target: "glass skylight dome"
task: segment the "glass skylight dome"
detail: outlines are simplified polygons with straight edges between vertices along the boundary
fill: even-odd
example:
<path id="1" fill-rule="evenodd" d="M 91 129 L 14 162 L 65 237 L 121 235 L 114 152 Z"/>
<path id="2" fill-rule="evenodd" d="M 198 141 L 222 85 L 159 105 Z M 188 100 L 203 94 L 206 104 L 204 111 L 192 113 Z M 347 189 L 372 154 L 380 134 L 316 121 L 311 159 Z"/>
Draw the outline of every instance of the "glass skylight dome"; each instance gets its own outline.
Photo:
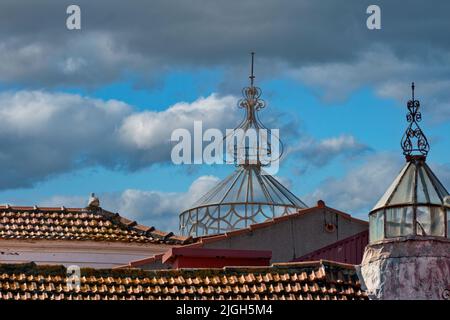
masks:
<path id="1" fill-rule="evenodd" d="M 234 161 L 242 156 L 244 161 L 238 164 L 238 168 L 230 175 L 218 184 L 202 197 L 188 209 L 182 212 L 179 217 L 181 234 L 187 236 L 200 236 L 221 233 L 246 227 L 252 224 L 264 221 L 275 217 L 294 213 L 307 206 L 271 175 L 264 171 L 265 165 L 259 157 L 258 152 L 255 159 L 255 149 L 244 142 L 239 149 L 234 148 L 230 150 L 234 155 Z M 258 119 L 257 112 L 265 106 L 264 101 L 260 99 L 261 90 L 253 85 L 253 53 L 252 56 L 252 65 L 250 78 L 251 82 L 249 87 L 243 89 L 244 98 L 239 102 L 238 106 L 246 110 L 246 119 L 234 130 L 241 129 L 246 132 L 251 129 L 258 131 L 265 128 Z M 258 142 L 258 149 L 263 148 L 267 154 L 272 155 L 272 147 L 270 143 L 263 146 Z"/>
<path id="2" fill-rule="evenodd" d="M 406 164 L 386 192 L 373 208 L 369 215 L 370 231 L 370 243 L 385 239 L 392 238 L 414 236 L 449 237 L 449 228 L 450 206 L 446 201 L 449 196 L 448 192 L 426 163 L 426 159 L 429 149 L 429 145 L 417 122 L 421 121 L 421 115 L 419 111 L 420 103 L 414 99 L 414 82 L 412 88 L 412 99 L 408 103 L 409 114 L 407 118 L 409 125 L 402 140 L 402 146 L 406 160 Z M 413 142 L 415 138 L 417 140 L 415 147 Z"/>
<path id="3" fill-rule="evenodd" d="M 197 236 L 220 233 L 246 227 L 251 224 L 260 222 L 278 216 L 294 213 L 307 206 L 272 176 L 261 174 L 262 167 L 253 165 L 241 166 L 202 197 L 189 209 L 180 214 L 180 228 L 183 235 L 193 235 Z"/>

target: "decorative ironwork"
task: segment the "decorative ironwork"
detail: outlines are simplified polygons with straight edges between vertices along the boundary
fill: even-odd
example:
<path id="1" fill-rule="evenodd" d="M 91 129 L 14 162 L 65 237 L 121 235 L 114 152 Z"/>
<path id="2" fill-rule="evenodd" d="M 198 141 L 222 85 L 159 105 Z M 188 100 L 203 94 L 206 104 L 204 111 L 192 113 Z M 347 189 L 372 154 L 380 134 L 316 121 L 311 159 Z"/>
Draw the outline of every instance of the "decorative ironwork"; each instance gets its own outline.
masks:
<path id="1" fill-rule="evenodd" d="M 404 156 L 411 156 L 419 153 L 419 154 L 423 156 L 427 156 L 430 148 L 429 144 L 425 135 L 421 129 L 418 123 L 422 120 L 422 116 L 420 110 L 420 102 L 414 98 L 414 94 L 415 86 L 413 81 L 411 88 L 412 88 L 412 99 L 408 101 L 407 106 L 409 112 L 406 117 L 406 118 L 409 123 L 409 125 L 404 134 L 402 138 L 401 144 Z M 414 139 L 416 141 L 414 144 Z"/>
<path id="2" fill-rule="evenodd" d="M 219 183 L 203 196 L 188 209 L 182 212 L 179 217 L 181 234 L 188 236 L 200 236 L 221 233 L 247 227 L 252 224 L 264 221 L 275 217 L 294 213 L 307 206 L 272 176 L 264 172 L 263 168 L 266 164 L 259 158 L 260 152 L 269 156 L 273 162 L 281 157 L 283 148 L 280 140 L 272 131 L 265 128 L 258 118 L 258 111 L 266 106 L 265 102 L 260 98 L 262 92 L 260 88 L 254 86 L 254 53 L 252 53 L 251 73 L 249 77 L 251 85 L 243 89 L 243 97 L 238 103 L 238 107 L 246 110 L 246 116 L 235 130 L 241 129 L 245 132 L 253 128 L 257 133 L 264 128 L 266 133 L 266 143 L 261 143 L 258 135 L 257 156 L 257 161 L 247 161 L 249 154 L 254 154 L 254 146 L 240 143 L 231 143 L 233 150 L 227 145 L 228 152 L 234 156 L 233 162 L 239 166 L 233 173 Z M 271 153 L 275 151 L 274 139 L 278 140 L 280 153 L 276 156 Z M 245 157 L 244 161 L 237 161 L 243 150 Z"/>
<path id="3" fill-rule="evenodd" d="M 265 101 L 261 99 L 262 91 L 259 87 L 254 86 L 254 52 L 251 53 L 251 68 L 249 77 L 250 81 L 250 86 L 242 88 L 242 92 L 243 98 L 238 101 L 238 108 L 245 110 L 246 114 L 243 120 L 230 134 L 225 137 L 224 141 L 231 136 L 235 136 L 237 130 L 241 130 L 245 133 L 252 129 L 258 134 L 257 145 L 248 145 L 244 139 L 235 143 L 235 141 L 226 146 L 228 154 L 232 154 L 232 161 L 227 162 L 237 164 L 235 165 L 251 164 L 253 158 L 253 163 L 262 166 L 266 166 L 271 163 L 260 161 L 262 157 L 270 158 L 271 161 L 276 161 L 280 159 L 284 150 L 282 141 L 269 129 L 264 126 L 260 120 L 257 112 L 266 107 Z M 279 146 L 276 156 L 272 152 L 272 142 L 276 140 Z M 266 135 L 264 139 L 259 136 L 260 130 L 264 130 Z"/>
<path id="4" fill-rule="evenodd" d="M 427 139 L 418 124 L 422 118 L 420 111 L 420 102 L 415 99 L 414 92 L 415 86 L 413 81 L 412 86 L 412 99 L 406 103 L 409 111 L 407 118 L 409 125 L 402 139 L 401 145 L 407 160 L 405 165 L 398 176 L 394 180 L 385 193 L 369 213 L 370 243 L 403 237 L 427 237 L 450 238 L 449 225 L 450 207 L 445 206 L 445 199 L 449 197 L 449 193 L 425 162 L 430 148 Z M 416 144 L 412 143 L 416 139 Z"/>
<path id="5" fill-rule="evenodd" d="M 263 91 L 259 87 L 255 87 L 254 84 L 255 75 L 254 74 L 254 52 L 252 52 L 251 55 L 252 56 L 251 61 L 251 72 L 249 76 L 250 82 L 250 86 L 243 88 L 242 93 L 244 98 L 237 103 L 240 108 L 245 108 L 246 110 L 257 111 L 265 107 L 265 102 L 260 97 Z M 247 120 L 252 120 L 255 118 L 252 118 L 253 112 L 247 112 Z"/>
<path id="6" fill-rule="evenodd" d="M 301 208 L 306 208 L 306 205 L 273 177 L 269 175 L 261 174 L 261 167 L 256 165 L 241 166 L 202 197 L 189 209 L 180 214 L 180 231 L 183 236 L 200 236 L 220 233 L 247 227 L 252 224 L 264 221 L 279 216 L 295 213 Z"/>

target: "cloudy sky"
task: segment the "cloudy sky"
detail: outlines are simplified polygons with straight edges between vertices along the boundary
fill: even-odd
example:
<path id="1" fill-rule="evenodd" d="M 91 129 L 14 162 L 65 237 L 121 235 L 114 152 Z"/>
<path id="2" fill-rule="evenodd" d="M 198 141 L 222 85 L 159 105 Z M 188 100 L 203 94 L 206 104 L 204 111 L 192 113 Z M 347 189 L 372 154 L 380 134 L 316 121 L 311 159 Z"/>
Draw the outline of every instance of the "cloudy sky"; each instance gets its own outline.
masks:
<path id="1" fill-rule="evenodd" d="M 98 194 L 103 207 L 162 229 L 177 230 L 178 213 L 233 170 L 233 166 L 175 165 L 170 162 L 170 134 L 176 128 L 192 129 L 193 121 L 202 120 L 204 128 L 233 128 L 243 117 L 242 111 L 236 107 L 242 87 L 248 84 L 249 52 L 256 51 L 256 80 L 268 105 L 260 114 L 262 121 L 272 128 L 279 128 L 287 153 L 277 177 L 310 206 L 322 199 L 331 206 L 363 219 L 401 168 L 404 161 L 399 142 L 406 126 L 405 115 L 411 80 L 416 82 L 416 97 L 421 100 L 424 119 L 421 124 L 431 144 L 428 161 L 446 187 L 450 189 L 450 25 L 448 1 L 399 1 L 330 0 L 276 1 L 261 0 L 225 1 L 188 0 L 116 1 L 42 1 L 4 0 L 0 6 L 0 163 L 3 173 L 0 182 L 0 203 L 26 205 L 84 206 L 91 192 Z M 81 6 L 81 30 L 67 30 L 65 9 L 73 2 Z M 366 9 L 372 3 L 381 7 L 381 30 L 368 30 Z"/>

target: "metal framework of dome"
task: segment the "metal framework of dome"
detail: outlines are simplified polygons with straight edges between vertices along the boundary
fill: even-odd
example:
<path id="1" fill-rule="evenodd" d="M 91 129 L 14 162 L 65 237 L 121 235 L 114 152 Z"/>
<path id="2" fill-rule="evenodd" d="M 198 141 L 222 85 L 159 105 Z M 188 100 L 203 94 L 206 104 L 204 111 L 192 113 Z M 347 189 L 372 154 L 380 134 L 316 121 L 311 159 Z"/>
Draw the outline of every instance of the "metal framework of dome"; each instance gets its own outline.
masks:
<path id="1" fill-rule="evenodd" d="M 420 102 L 414 98 L 414 82 L 412 88 L 412 99 L 407 103 L 408 110 L 407 119 L 409 125 L 402 139 L 401 145 L 407 162 L 396 178 L 369 214 L 370 224 L 370 241 L 373 242 L 389 238 L 419 236 L 448 237 L 450 208 L 446 201 L 449 196 L 448 192 L 426 163 L 426 158 L 430 147 L 425 135 L 418 125 L 422 118 L 419 110 Z"/>
<path id="2" fill-rule="evenodd" d="M 266 173 L 263 168 L 268 165 L 261 160 L 259 152 L 255 152 L 252 147 L 244 142 L 240 149 L 235 145 L 231 151 L 233 155 L 233 162 L 237 165 L 237 169 L 230 175 L 220 182 L 190 207 L 179 215 L 181 235 L 201 236 L 221 233 L 241 228 L 279 216 L 290 214 L 307 207 L 304 203 L 272 176 Z M 243 89 L 243 98 L 238 103 L 238 107 L 246 110 L 246 117 L 235 130 L 241 129 L 245 132 L 251 129 L 258 130 L 265 129 L 269 138 L 272 134 L 259 120 L 257 112 L 266 106 L 261 98 L 261 89 L 254 86 L 254 75 L 253 71 L 254 59 L 254 53 L 252 53 L 250 81 L 250 86 Z M 262 144 L 258 142 L 257 151 L 263 149 L 266 155 L 273 155 L 271 143 Z M 282 149 L 277 158 L 281 158 Z M 257 157 L 251 157 L 254 153 Z"/>

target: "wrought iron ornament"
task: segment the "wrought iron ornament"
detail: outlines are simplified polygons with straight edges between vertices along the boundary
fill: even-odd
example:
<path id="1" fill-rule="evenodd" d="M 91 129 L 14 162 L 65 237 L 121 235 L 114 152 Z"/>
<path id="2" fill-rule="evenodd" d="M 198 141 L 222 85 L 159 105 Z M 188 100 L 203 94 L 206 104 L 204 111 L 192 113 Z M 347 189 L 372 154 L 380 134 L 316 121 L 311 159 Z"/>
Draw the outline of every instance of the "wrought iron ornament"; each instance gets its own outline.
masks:
<path id="1" fill-rule="evenodd" d="M 407 106 L 409 112 L 406 117 L 406 118 L 409 123 L 409 125 L 404 134 L 401 141 L 401 145 L 403 150 L 403 154 L 406 156 L 421 155 L 426 157 L 428 153 L 430 148 L 429 144 L 425 135 L 421 129 L 418 123 L 422 120 L 422 116 L 420 110 L 420 102 L 416 100 L 414 94 L 415 86 L 413 81 L 411 88 L 412 90 L 412 99 L 408 101 Z"/>
<path id="2" fill-rule="evenodd" d="M 252 109 L 255 111 L 257 111 L 265 107 L 265 102 L 260 97 L 262 92 L 260 88 L 254 86 L 254 78 L 255 80 L 254 71 L 254 51 L 251 54 L 251 73 L 249 77 L 250 81 L 250 86 L 243 88 L 242 93 L 244 97 L 238 102 L 238 106 L 247 110 Z M 247 120 L 252 114 L 250 111 L 247 115 Z"/>
<path id="3" fill-rule="evenodd" d="M 245 141 L 238 142 L 239 146 L 233 143 L 227 146 L 228 153 L 233 155 L 233 162 L 237 165 L 248 164 L 251 157 L 250 155 L 256 155 L 257 160 L 256 163 L 261 166 L 265 166 L 269 164 L 263 164 L 260 160 L 261 155 L 272 157 L 272 162 L 280 159 L 283 153 L 283 144 L 279 137 L 272 133 L 272 131 L 265 127 L 260 120 L 257 112 L 266 107 L 265 100 L 261 99 L 262 91 L 259 87 L 254 86 L 254 81 L 255 77 L 254 72 L 254 51 L 251 54 L 251 68 L 249 77 L 250 81 L 250 86 L 242 88 L 242 92 L 243 98 L 238 101 L 238 107 L 245 110 L 246 115 L 242 122 L 234 129 L 232 135 L 239 129 L 245 132 L 253 128 L 258 134 L 260 130 L 266 130 L 267 136 L 264 142 L 259 139 L 258 140 L 257 146 L 250 146 L 246 145 Z M 279 145 L 278 154 L 274 156 L 272 153 L 272 147 L 271 143 L 272 139 L 276 139 Z M 237 150 L 240 148 L 245 150 Z M 224 140 L 229 137 L 227 136 Z"/>
<path id="4" fill-rule="evenodd" d="M 187 236 L 200 236 L 223 233 L 242 228 L 280 216 L 292 214 L 307 206 L 272 176 L 268 174 L 267 169 L 270 164 L 279 159 L 283 151 L 283 147 L 276 130 L 267 130 L 258 118 L 258 111 L 265 107 L 264 101 L 260 99 L 261 89 L 254 86 L 254 54 L 252 52 L 250 80 L 250 86 L 243 88 L 243 98 L 238 103 L 238 107 L 244 109 L 246 114 L 240 125 L 224 138 L 225 142 L 237 132 L 250 133 L 254 130 L 257 134 L 257 144 L 247 143 L 245 137 L 237 137 L 238 143 L 227 143 L 227 154 L 234 158 L 226 163 L 233 163 L 238 167 L 235 171 L 219 183 L 197 201 L 179 215 L 180 229 L 181 234 Z M 266 163 L 265 154 L 269 156 Z M 255 150 L 257 155 L 254 159 Z"/>

